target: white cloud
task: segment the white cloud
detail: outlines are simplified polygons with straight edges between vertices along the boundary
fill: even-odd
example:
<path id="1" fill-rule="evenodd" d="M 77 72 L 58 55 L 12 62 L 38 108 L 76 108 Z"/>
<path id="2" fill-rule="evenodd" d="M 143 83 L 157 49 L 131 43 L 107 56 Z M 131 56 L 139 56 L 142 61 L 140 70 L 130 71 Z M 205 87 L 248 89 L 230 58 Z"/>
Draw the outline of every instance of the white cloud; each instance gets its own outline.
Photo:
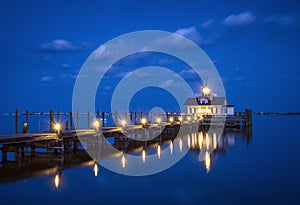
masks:
<path id="1" fill-rule="evenodd" d="M 224 19 L 223 24 L 229 26 L 235 26 L 246 25 L 252 23 L 255 19 L 255 17 L 251 12 L 247 11 L 248 12 L 243 12 L 239 14 L 232 14 L 228 16 L 228 17 Z"/>
<path id="2" fill-rule="evenodd" d="M 60 66 L 63 68 L 68 68 L 72 67 L 68 64 L 65 63 Z"/>
<path id="3" fill-rule="evenodd" d="M 51 42 L 46 43 L 41 45 L 41 49 L 45 50 L 46 51 L 63 51 L 76 50 L 80 48 L 74 45 L 70 42 L 66 40 L 62 39 L 56 39 Z"/>
<path id="4" fill-rule="evenodd" d="M 180 35 L 191 40 L 196 43 L 200 45 L 210 44 L 209 43 L 209 42 L 202 37 L 199 33 L 195 27 L 189 27 L 187 28 L 179 28 L 176 32 L 175 30 L 175 34 Z"/>
<path id="5" fill-rule="evenodd" d="M 172 84 L 173 86 L 174 81 L 171 79 L 169 80 L 167 80 L 160 84 L 159 86 L 163 88 L 170 87 Z"/>
<path id="6" fill-rule="evenodd" d="M 265 22 L 270 23 L 276 23 L 280 25 L 290 25 L 294 23 L 295 21 L 295 19 L 293 15 L 291 14 L 286 15 L 280 14 L 276 14 L 278 15 L 273 15 L 266 18 L 265 21 Z"/>
<path id="7" fill-rule="evenodd" d="M 40 46 L 41 51 L 52 52 L 72 51 L 78 50 L 87 49 L 92 47 L 92 43 L 88 42 L 82 42 L 79 46 L 75 45 L 69 41 L 62 39 L 56 39 L 50 42 L 45 43 Z"/>
<path id="8" fill-rule="evenodd" d="M 204 22 L 200 25 L 204 28 L 212 28 L 213 26 L 213 22 L 215 21 L 211 20 L 208 20 Z"/>
<path id="9" fill-rule="evenodd" d="M 41 79 L 42 82 L 44 83 L 51 82 L 53 79 L 53 77 L 49 76 L 43 76 Z"/>

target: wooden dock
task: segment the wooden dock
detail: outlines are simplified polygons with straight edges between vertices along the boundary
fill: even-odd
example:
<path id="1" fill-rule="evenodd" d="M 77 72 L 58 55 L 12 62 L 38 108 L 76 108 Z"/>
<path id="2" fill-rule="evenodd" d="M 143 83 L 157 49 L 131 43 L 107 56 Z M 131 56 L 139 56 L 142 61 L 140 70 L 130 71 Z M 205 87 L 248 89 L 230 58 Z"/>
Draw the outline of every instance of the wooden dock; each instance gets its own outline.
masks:
<path id="1" fill-rule="evenodd" d="M 245 112 L 230 116 L 226 116 L 225 125 L 224 124 L 224 115 L 221 121 L 216 117 L 204 116 L 201 118 L 190 119 L 186 116 L 185 121 L 180 114 L 168 114 L 167 121 L 156 123 L 143 123 L 142 120 L 143 114 L 141 114 L 139 119 L 135 118 L 133 112 L 129 115 L 132 122 L 128 123 L 128 125 L 107 127 L 102 124 L 102 127 L 91 129 L 91 124 L 90 120 L 86 129 L 71 129 L 67 125 L 64 130 L 55 131 L 54 117 L 54 112 L 50 111 L 50 132 L 32 133 L 28 133 L 28 127 L 22 129 L 23 133 L 20 134 L 0 135 L 0 144 L 2 152 L 2 161 L 7 161 L 7 152 L 13 152 L 15 160 L 16 159 L 22 158 L 30 153 L 30 156 L 35 156 L 37 148 L 43 148 L 46 153 L 68 153 L 78 151 L 79 147 L 83 140 L 87 142 L 92 142 L 99 141 L 99 137 L 109 138 L 113 138 L 116 143 L 122 144 L 123 148 L 128 146 L 128 142 L 137 146 L 148 141 L 162 140 L 169 139 L 176 135 L 181 128 L 186 132 L 204 131 L 209 129 L 211 127 L 220 127 L 225 126 L 225 131 L 242 131 L 244 132 L 252 127 L 252 111 L 247 109 Z M 28 117 L 30 112 L 26 111 L 26 122 L 25 126 L 28 126 L 29 120 Z M 18 110 L 16 110 L 16 128 L 18 124 Z M 142 133 L 142 140 L 138 133 Z M 78 124 L 79 120 L 78 116 Z"/>

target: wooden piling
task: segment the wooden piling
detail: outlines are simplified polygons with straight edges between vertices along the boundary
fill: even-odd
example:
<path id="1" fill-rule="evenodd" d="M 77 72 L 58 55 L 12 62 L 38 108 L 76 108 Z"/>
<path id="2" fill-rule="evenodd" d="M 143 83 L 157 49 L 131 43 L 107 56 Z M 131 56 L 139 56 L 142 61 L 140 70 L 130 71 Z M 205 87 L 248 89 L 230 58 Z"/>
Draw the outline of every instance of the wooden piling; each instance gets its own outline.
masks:
<path id="1" fill-rule="evenodd" d="M 132 117 L 133 113 L 131 110 L 129 114 L 130 122 L 132 125 L 133 121 L 133 115 Z"/>
<path id="2" fill-rule="evenodd" d="M 119 123 L 118 122 L 118 114 L 116 110 L 114 113 L 115 126 L 116 125 L 117 127 Z"/>
<path id="3" fill-rule="evenodd" d="M 105 124 L 105 112 L 102 112 L 102 125 L 104 128 Z"/>
<path id="4" fill-rule="evenodd" d="M 65 123 L 65 130 L 69 130 L 68 119 Z"/>
<path id="5" fill-rule="evenodd" d="M 76 117 L 76 129 L 79 129 L 80 125 L 80 112 L 81 111 L 77 110 Z"/>
<path id="6" fill-rule="evenodd" d="M 70 129 L 70 131 L 73 127 L 73 114 L 71 110 L 70 115 L 70 120 L 69 118 L 70 122 L 70 127 L 69 125 Z"/>
<path id="7" fill-rule="evenodd" d="M 90 120 L 90 112 L 88 112 L 87 115 L 88 120 L 87 125 L 89 129 L 91 127 Z"/>
<path id="8" fill-rule="evenodd" d="M 18 132 L 18 121 L 19 113 L 18 109 L 16 109 L 15 114 L 15 134 L 19 133 Z"/>
<path id="9" fill-rule="evenodd" d="M 54 114 L 54 112 L 51 108 L 50 111 L 50 131 L 54 131 L 55 130 L 54 126 L 55 128 Z"/>

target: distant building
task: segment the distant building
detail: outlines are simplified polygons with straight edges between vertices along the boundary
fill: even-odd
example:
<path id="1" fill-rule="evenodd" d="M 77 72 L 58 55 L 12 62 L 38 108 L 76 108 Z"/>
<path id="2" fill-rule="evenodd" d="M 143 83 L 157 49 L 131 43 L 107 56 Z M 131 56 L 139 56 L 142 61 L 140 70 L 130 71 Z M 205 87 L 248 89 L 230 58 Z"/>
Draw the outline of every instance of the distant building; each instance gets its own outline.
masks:
<path id="1" fill-rule="evenodd" d="M 201 95 L 193 98 L 187 98 L 184 104 L 187 108 L 187 114 L 198 115 L 234 115 L 234 105 L 228 105 L 225 97 L 219 97 L 211 95 L 211 90 L 207 85 L 203 85 Z"/>

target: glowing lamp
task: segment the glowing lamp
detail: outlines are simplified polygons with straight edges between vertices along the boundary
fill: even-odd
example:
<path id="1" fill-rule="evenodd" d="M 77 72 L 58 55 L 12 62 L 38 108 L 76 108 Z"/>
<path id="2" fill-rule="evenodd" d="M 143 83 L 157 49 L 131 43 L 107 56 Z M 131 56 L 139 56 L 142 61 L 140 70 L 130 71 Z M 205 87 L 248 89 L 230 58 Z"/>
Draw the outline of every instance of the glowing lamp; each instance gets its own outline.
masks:
<path id="1" fill-rule="evenodd" d="M 141 121 L 142 124 L 145 125 L 147 121 L 146 118 L 142 118 Z"/>
<path id="2" fill-rule="evenodd" d="M 100 122 L 97 120 L 95 120 L 93 124 L 96 129 L 100 127 Z"/>
<path id="3" fill-rule="evenodd" d="M 56 123 L 54 126 L 54 129 L 58 132 L 60 132 L 61 128 L 61 124 L 60 123 Z"/>
<path id="4" fill-rule="evenodd" d="M 205 96 L 206 95 L 210 94 L 210 90 L 211 91 L 209 87 L 206 85 L 204 87 L 203 85 L 202 92 Z"/>
<path id="5" fill-rule="evenodd" d="M 122 121 L 121 119 L 121 123 L 122 127 L 125 127 L 127 122 L 124 118 Z"/>
<path id="6" fill-rule="evenodd" d="M 181 115 L 179 118 L 178 116 L 178 119 L 181 123 L 183 119 Z"/>

